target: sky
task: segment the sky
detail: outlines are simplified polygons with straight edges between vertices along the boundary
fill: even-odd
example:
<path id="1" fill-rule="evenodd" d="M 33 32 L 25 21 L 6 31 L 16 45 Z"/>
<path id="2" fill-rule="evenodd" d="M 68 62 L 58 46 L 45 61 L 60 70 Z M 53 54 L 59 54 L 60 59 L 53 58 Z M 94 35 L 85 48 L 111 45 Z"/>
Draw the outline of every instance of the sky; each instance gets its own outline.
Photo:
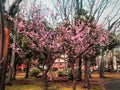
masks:
<path id="1" fill-rule="evenodd" d="M 117 0 L 112 0 L 111 4 L 110 4 L 108 8 L 107 6 L 107 8 L 104 12 L 100 19 L 100 23 L 102 23 L 108 14 L 109 14 L 109 17 L 106 18 L 109 18 L 110 20 L 111 16 L 112 18 L 115 13 L 117 9 L 117 7 L 118 9 L 120 5 L 120 0 L 119 1 L 119 2 L 117 2 L 116 7 L 116 8 L 113 12 L 112 9 L 114 6 L 113 6 L 116 2 Z M 49 9 L 54 11 L 54 9 L 55 9 L 53 4 L 54 0 L 36 0 L 36 2 L 42 2 L 45 6 L 49 8 Z M 15 1 L 13 0 L 6 0 L 6 9 L 8 9 L 8 8 L 12 3 L 13 2 Z M 31 1 L 35 1 L 33 0 L 28 0 L 28 2 Z M 120 17 L 120 13 L 117 14 L 119 14 L 118 17 L 119 15 Z M 120 12 L 120 9 L 119 11 Z M 116 18 L 117 18 L 117 17 L 116 16 Z M 115 19 L 115 18 L 114 17 L 114 19 Z M 114 21 L 114 20 L 113 19 L 113 21 Z"/>
<path id="2" fill-rule="evenodd" d="M 46 0 L 48 1 L 44 0 L 41 0 L 48 8 L 53 9 L 54 9 L 54 7 L 52 1 L 53 0 Z"/>
<path id="3" fill-rule="evenodd" d="M 54 9 L 53 3 L 51 3 L 55 0 L 40 0 L 36 0 L 36 2 L 40 2 L 41 1 L 43 4 L 44 2 L 44 6 L 45 4 L 48 8 L 53 9 Z M 16 0 L 6 0 L 6 8 L 8 11 L 8 7 Z M 107 12 L 105 14 L 109 13 L 113 7 L 113 5 L 116 1 L 117 0 L 113 0 L 113 2 L 112 2 L 110 7 L 108 9 L 107 8 L 105 12 Z M 116 2 L 118 3 L 119 6 L 120 4 L 120 2 Z M 30 1 L 35 1 L 33 0 L 27 0 Z"/>
<path id="4" fill-rule="evenodd" d="M 36 0 L 37 2 L 41 2 L 40 1 L 44 3 L 47 7 L 53 9 L 54 7 L 52 1 L 53 0 Z M 6 0 L 6 9 L 7 11 L 10 6 L 15 0 Z M 28 0 L 31 1 L 35 1 L 33 0 Z"/>

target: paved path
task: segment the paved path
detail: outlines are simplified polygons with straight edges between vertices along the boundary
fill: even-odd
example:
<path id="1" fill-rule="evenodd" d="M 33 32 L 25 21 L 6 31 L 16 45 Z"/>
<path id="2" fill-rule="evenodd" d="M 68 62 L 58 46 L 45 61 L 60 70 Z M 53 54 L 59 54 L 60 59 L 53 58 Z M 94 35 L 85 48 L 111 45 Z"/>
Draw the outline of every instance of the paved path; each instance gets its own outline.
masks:
<path id="1" fill-rule="evenodd" d="M 120 90 L 120 80 L 111 80 L 106 82 L 105 82 L 103 86 L 105 89 L 106 90 Z"/>

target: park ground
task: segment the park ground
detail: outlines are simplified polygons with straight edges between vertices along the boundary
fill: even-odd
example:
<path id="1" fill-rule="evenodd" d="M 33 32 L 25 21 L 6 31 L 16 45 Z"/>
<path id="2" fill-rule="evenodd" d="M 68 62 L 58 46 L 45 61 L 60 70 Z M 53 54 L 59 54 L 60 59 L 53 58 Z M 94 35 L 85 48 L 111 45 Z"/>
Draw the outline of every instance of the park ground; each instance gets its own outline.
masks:
<path id="1" fill-rule="evenodd" d="M 17 72 L 17 77 L 15 81 L 14 80 L 12 86 L 6 86 L 6 90 L 43 90 L 43 83 L 41 79 L 42 78 L 37 78 L 33 77 L 27 78 L 29 79 L 24 78 L 25 74 L 26 73 L 20 72 L 18 74 Z M 90 78 L 90 80 L 91 90 L 103 90 L 103 85 L 102 87 L 103 83 L 104 83 L 110 80 L 120 79 L 120 73 L 105 73 L 105 78 L 100 79 L 98 73 L 92 73 L 92 78 Z M 50 81 L 48 81 L 49 86 L 49 90 L 71 90 L 72 82 L 71 80 L 65 81 L 65 79 L 64 81 L 65 77 L 55 77 L 55 81 L 54 82 Z M 80 81 L 82 82 L 78 82 L 77 85 L 77 90 L 87 90 L 87 88 L 84 88 L 84 81 Z"/>

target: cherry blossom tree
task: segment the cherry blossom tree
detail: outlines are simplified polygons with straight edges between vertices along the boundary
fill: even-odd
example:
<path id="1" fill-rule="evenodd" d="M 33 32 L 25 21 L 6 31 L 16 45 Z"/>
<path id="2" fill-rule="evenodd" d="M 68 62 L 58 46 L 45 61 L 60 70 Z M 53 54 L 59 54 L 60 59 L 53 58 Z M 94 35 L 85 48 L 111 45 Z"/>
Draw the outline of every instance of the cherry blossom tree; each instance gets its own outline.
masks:
<path id="1" fill-rule="evenodd" d="M 40 14 L 41 10 L 40 8 L 34 6 L 34 7 L 31 8 L 30 13 L 30 18 L 29 20 L 25 20 L 24 16 L 25 15 L 21 13 L 19 17 L 15 20 L 14 21 L 15 26 L 16 24 L 17 29 L 17 33 L 21 34 L 24 37 L 28 40 L 27 45 L 26 43 L 27 50 L 24 51 L 22 47 L 18 44 L 15 45 L 16 48 L 15 49 L 18 54 L 21 55 L 21 51 L 24 52 L 24 55 L 29 55 L 27 54 L 32 53 L 33 56 L 33 52 L 37 53 L 38 56 L 36 57 L 39 57 L 42 63 L 42 66 L 45 67 L 43 73 L 43 77 L 46 78 L 47 74 L 47 73 L 56 59 L 56 58 L 61 57 L 59 56 L 63 53 L 62 44 L 59 39 L 60 39 L 59 33 L 57 31 L 53 30 L 47 26 L 47 22 L 44 17 L 44 16 Z M 44 83 L 47 84 L 47 82 Z"/>
<path id="2" fill-rule="evenodd" d="M 71 24 L 69 20 L 64 21 L 64 23 L 63 24 L 59 26 L 54 30 L 47 25 L 48 23 L 44 16 L 41 12 L 41 9 L 33 5 L 29 12 L 29 19 L 24 16 L 24 13 L 20 13 L 17 19 L 13 21 L 17 29 L 17 33 L 21 34 L 24 37 L 28 40 L 26 46 L 28 50 L 26 50 L 24 51 L 22 47 L 18 44 L 15 45 L 15 49 L 18 54 L 21 55 L 21 52 L 24 52 L 24 55 L 26 55 L 30 52 L 36 52 L 42 62 L 42 65 L 46 67 L 43 72 L 43 77 L 45 78 L 45 82 L 46 80 L 47 73 L 56 59 L 57 58 L 59 58 L 63 53 L 68 55 L 69 59 L 68 58 L 68 62 L 72 70 L 73 75 L 74 79 L 73 84 L 73 90 L 77 89 L 76 88 L 76 82 L 77 78 L 76 78 L 74 65 L 76 61 L 79 57 L 83 57 L 85 58 L 84 60 L 86 68 L 86 72 L 85 75 L 88 80 L 88 78 L 86 74 L 88 73 L 87 70 L 88 58 L 96 54 L 96 50 L 98 50 L 96 47 L 96 46 L 101 48 L 108 44 L 108 38 L 107 38 L 109 33 L 107 31 L 103 30 L 103 26 L 101 25 L 96 25 L 96 22 L 94 21 L 89 20 L 85 19 L 77 20 L 76 19 L 75 24 Z"/>
<path id="3" fill-rule="evenodd" d="M 97 26 L 95 22 L 93 20 L 90 24 L 89 20 L 78 20 L 75 25 L 71 25 L 67 20 L 64 25 L 59 28 L 60 29 L 59 31 L 61 32 L 62 42 L 64 42 L 64 47 L 65 51 L 67 54 L 69 58 L 68 62 L 69 62 L 70 67 L 71 67 L 74 79 L 73 84 L 73 90 L 75 90 L 76 82 L 76 77 L 74 67 L 74 65 L 76 61 L 79 57 L 90 57 L 91 55 L 95 55 L 96 53 L 95 46 L 103 47 L 108 44 L 109 40 L 108 42 L 108 32 L 102 29 L 102 26 Z M 83 60 L 86 62 L 87 62 L 87 60 Z"/>

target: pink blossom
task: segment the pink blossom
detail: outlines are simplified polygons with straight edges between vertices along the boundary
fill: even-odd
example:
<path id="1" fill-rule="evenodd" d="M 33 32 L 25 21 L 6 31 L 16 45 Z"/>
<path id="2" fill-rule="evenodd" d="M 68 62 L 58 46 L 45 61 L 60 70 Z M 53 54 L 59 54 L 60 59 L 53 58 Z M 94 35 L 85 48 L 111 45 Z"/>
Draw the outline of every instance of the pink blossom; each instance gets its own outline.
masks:
<path id="1" fill-rule="evenodd" d="M 20 22 L 19 22 L 18 26 L 18 30 L 23 30 L 25 26 L 22 21 Z"/>

